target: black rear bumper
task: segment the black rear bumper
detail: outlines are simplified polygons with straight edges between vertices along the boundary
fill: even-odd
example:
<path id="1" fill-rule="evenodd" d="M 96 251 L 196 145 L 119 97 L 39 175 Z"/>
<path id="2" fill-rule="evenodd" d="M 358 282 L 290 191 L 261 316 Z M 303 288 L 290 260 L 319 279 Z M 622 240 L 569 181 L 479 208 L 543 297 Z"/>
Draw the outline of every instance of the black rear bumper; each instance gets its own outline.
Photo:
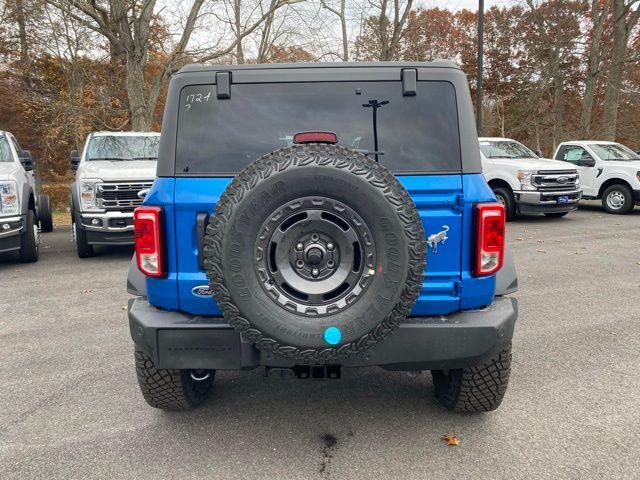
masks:
<path id="1" fill-rule="evenodd" d="M 404 370 L 425 370 L 461 368 L 479 363 L 511 341 L 518 312 L 516 299 L 497 296 L 493 304 L 483 309 L 457 312 L 447 316 L 409 318 L 387 339 L 365 352 L 339 361 L 341 365 L 347 367 L 382 366 L 389 369 Z M 131 335 L 137 347 L 151 357 L 157 367 L 171 369 L 204 369 L 229 370 L 252 369 L 260 366 L 281 367 L 291 367 L 302 362 L 274 356 L 259 350 L 252 344 L 244 341 L 239 334 L 220 317 L 195 316 L 179 312 L 162 311 L 151 306 L 144 297 L 129 300 L 128 311 Z"/>

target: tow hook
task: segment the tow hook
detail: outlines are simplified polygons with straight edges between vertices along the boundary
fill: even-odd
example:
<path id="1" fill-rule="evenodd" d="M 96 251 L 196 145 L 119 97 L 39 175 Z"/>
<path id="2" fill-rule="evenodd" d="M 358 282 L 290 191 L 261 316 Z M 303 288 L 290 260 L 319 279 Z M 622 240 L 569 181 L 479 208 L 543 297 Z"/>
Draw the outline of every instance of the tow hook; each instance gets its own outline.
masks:
<path id="1" fill-rule="evenodd" d="M 292 367 L 265 367 L 265 376 L 270 377 L 278 376 L 282 378 L 292 377 L 294 376 L 300 379 L 341 379 L 341 365 L 297 365 Z"/>
<path id="2" fill-rule="evenodd" d="M 207 380 L 210 377 L 211 373 L 205 370 L 192 370 L 190 374 L 191 379 L 197 382 L 199 382 Z"/>

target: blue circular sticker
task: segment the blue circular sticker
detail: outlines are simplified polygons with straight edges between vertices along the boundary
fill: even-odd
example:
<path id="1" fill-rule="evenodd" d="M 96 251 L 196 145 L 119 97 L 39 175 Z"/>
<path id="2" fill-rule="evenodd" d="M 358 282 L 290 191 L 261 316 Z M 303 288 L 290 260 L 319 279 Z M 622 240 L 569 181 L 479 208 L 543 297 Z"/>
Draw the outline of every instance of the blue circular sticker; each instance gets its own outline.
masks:
<path id="1" fill-rule="evenodd" d="M 330 345 L 335 345 L 339 343 L 342 337 L 342 333 L 341 333 L 340 329 L 334 326 L 331 326 L 326 329 L 324 333 L 324 341 Z"/>

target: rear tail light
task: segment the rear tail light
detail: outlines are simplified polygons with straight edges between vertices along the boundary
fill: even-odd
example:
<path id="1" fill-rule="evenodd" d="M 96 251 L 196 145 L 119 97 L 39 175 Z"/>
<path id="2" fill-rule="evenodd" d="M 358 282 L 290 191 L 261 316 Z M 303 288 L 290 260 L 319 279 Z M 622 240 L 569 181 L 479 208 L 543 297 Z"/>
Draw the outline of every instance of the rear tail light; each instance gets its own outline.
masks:
<path id="1" fill-rule="evenodd" d="M 165 273 L 163 252 L 164 250 L 162 234 L 162 208 L 151 206 L 143 206 L 135 209 L 134 214 L 134 233 L 136 257 L 138 267 L 141 272 L 150 277 L 164 277 Z"/>
<path id="2" fill-rule="evenodd" d="M 499 203 L 481 203 L 476 205 L 476 258 L 474 272 L 475 276 L 483 276 L 490 275 L 498 271 L 502 267 L 504 256 L 505 230 L 505 209 L 503 205 Z"/>
<path id="3" fill-rule="evenodd" d="M 293 143 L 297 144 L 310 143 L 322 143 L 335 144 L 338 142 L 337 135 L 331 132 L 301 132 L 295 134 L 293 138 Z"/>

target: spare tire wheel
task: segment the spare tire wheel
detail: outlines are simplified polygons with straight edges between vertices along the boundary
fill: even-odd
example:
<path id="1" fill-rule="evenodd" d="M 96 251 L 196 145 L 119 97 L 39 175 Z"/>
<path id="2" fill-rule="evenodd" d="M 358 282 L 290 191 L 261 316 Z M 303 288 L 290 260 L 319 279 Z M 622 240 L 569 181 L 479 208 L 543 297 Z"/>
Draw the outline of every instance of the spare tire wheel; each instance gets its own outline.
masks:
<path id="1" fill-rule="evenodd" d="M 425 269 L 425 237 L 420 216 L 410 196 L 395 177 L 383 166 L 361 153 L 337 145 L 307 144 L 297 145 L 273 152 L 253 162 L 231 182 L 217 204 L 205 235 L 205 266 L 215 298 L 227 321 L 260 349 L 282 356 L 310 361 L 335 359 L 365 351 L 388 335 L 410 312 L 420 292 Z"/>

